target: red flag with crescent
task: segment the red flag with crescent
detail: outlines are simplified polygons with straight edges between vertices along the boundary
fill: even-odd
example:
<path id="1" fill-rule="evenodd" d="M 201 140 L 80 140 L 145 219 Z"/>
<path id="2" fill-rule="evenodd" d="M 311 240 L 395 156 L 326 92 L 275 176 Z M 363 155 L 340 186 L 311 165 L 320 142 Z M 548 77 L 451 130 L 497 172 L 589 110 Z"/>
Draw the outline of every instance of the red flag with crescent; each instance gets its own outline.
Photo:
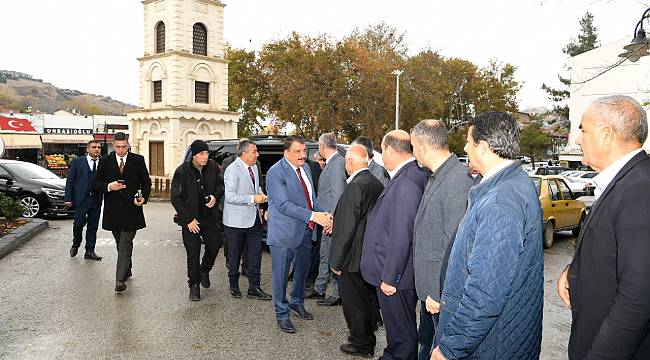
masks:
<path id="1" fill-rule="evenodd" d="M 21 132 L 35 132 L 36 130 L 32 125 L 29 119 L 25 119 L 8 117 L 0 116 L 0 130 L 7 130 Z"/>

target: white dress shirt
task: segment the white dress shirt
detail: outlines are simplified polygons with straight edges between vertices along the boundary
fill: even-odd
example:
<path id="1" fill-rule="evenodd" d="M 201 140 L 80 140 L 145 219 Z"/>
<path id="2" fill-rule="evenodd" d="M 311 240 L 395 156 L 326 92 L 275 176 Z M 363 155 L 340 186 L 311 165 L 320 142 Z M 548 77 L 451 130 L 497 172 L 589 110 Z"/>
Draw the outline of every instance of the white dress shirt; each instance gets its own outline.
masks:
<path id="1" fill-rule="evenodd" d="M 513 163 L 513 160 L 505 160 L 505 161 L 489 170 L 483 177 L 480 182 L 481 183 L 485 182 L 488 179 L 493 176 L 500 171 L 504 169 Z"/>
<path id="2" fill-rule="evenodd" d="M 388 171 L 388 173 L 391 179 L 400 171 L 402 167 L 403 167 L 410 162 L 415 161 L 416 159 L 415 157 L 411 157 L 398 165 L 393 171 Z"/>
<path id="3" fill-rule="evenodd" d="M 313 188 L 311 183 L 309 179 L 306 175 L 303 167 L 299 170 L 301 171 L 301 176 L 305 183 L 306 184 L 310 199 L 310 201 L 312 204 L 312 208 L 313 209 L 314 204 L 313 203 Z M 298 176 L 298 175 L 297 171 L 298 167 L 296 167 L 292 164 L 285 158 L 285 162 L 286 160 L 293 170 L 295 175 Z M 312 209 L 312 214 L 311 213 L 310 220 L 311 221 L 312 221 L 314 217 L 314 211 Z M 297 180 L 300 181 L 300 179 Z"/>
<path id="4" fill-rule="evenodd" d="M 86 157 L 89 168 L 92 172 L 93 168 L 93 163 L 95 164 L 95 170 L 96 170 L 98 165 L 99 157 L 95 158 L 93 162 L 93 159 L 90 155 L 87 154 Z"/>
<path id="5" fill-rule="evenodd" d="M 347 178 L 349 179 L 346 179 L 347 184 L 348 184 L 361 172 L 365 170 L 368 170 L 369 172 L 369 168 L 367 167 L 363 168 L 362 168 L 356 171 Z"/>
<path id="6" fill-rule="evenodd" d="M 625 165 L 635 156 L 643 150 L 642 147 L 631 152 L 620 158 L 610 165 L 596 176 L 593 179 L 596 186 L 594 190 L 594 201 L 598 199 L 602 194 L 607 187 Z"/>
<path id="7" fill-rule="evenodd" d="M 120 157 L 120 156 L 116 154 L 116 158 L 118 166 L 118 169 L 120 164 L 120 159 L 123 159 L 124 163 L 125 166 L 127 161 L 128 151 L 124 156 Z"/>

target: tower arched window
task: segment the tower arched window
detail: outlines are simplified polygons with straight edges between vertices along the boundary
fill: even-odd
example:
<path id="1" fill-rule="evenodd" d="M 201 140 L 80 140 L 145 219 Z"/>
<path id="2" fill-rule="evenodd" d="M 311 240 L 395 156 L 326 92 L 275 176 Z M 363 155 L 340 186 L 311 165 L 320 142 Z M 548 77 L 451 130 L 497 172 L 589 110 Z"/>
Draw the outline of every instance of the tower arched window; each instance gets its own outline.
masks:
<path id="1" fill-rule="evenodd" d="M 161 21 L 156 25 L 155 48 L 155 52 L 157 53 L 161 53 L 165 52 L 165 24 Z"/>
<path id="2" fill-rule="evenodd" d="M 201 55 L 207 55 L 207 29 L 203 24 L 199 23 L 195 23 L 193 27 L 193 53 Z"/>

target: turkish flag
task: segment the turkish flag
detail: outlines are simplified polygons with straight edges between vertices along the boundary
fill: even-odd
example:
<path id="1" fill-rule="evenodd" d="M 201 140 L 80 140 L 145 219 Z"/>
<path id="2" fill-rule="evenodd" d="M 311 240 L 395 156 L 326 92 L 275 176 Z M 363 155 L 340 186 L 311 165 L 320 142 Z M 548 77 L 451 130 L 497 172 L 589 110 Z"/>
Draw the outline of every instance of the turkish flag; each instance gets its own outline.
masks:
<path id="1" fill-rule="evenodd" d="M 25 119 L 15 118 L 0 116 L 0 130 L 7 130 L 19 132 L 36 132 L 36 129 L 32 125 L 29 119 Z"/>

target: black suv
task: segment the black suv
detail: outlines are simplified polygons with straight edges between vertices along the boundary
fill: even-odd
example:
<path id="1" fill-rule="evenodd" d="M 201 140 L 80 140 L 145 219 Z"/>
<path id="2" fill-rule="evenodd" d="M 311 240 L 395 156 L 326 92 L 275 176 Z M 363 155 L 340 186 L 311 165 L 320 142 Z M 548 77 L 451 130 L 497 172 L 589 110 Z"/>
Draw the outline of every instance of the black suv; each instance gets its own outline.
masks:
<path id="1" fill-rule="evenodd" d="M 73 214 L 73 211 L 65 208 L 64 204 L 65 186 L 66 180 L 59 177 L 50 171 L 35 164 L 21 161 L 9 160 L 0 160 L 0 192 L 4 193 L 14 198 L 19 200 L 24 209 L 23 217 L 31 218 L 37 216 L 46 214 L 67 215 Z"/>
<path id="2" fill-rule="evenodd" d="M 286 136 L 252 136 L 248 138 L 256 143 L 259 154 L 258 160 L 261 164 L 262 182 L 263 183 L 267 172 L 272 165 L 283 158 L 283 146 Z M 225 139 L 221 140 L 206 140 L 210 153 L 209 157 L 214 160 L 220 165 L 226 158 L 237 154 L 237 146 L 240 139 Z M 318 141 L 306 140 L 307 152 L 308 158 L 313 159 L 313 155 L 318 151 Z M 191 157 L 191 153 L 189 145 L 181 161 L 188 161 Z"/>

